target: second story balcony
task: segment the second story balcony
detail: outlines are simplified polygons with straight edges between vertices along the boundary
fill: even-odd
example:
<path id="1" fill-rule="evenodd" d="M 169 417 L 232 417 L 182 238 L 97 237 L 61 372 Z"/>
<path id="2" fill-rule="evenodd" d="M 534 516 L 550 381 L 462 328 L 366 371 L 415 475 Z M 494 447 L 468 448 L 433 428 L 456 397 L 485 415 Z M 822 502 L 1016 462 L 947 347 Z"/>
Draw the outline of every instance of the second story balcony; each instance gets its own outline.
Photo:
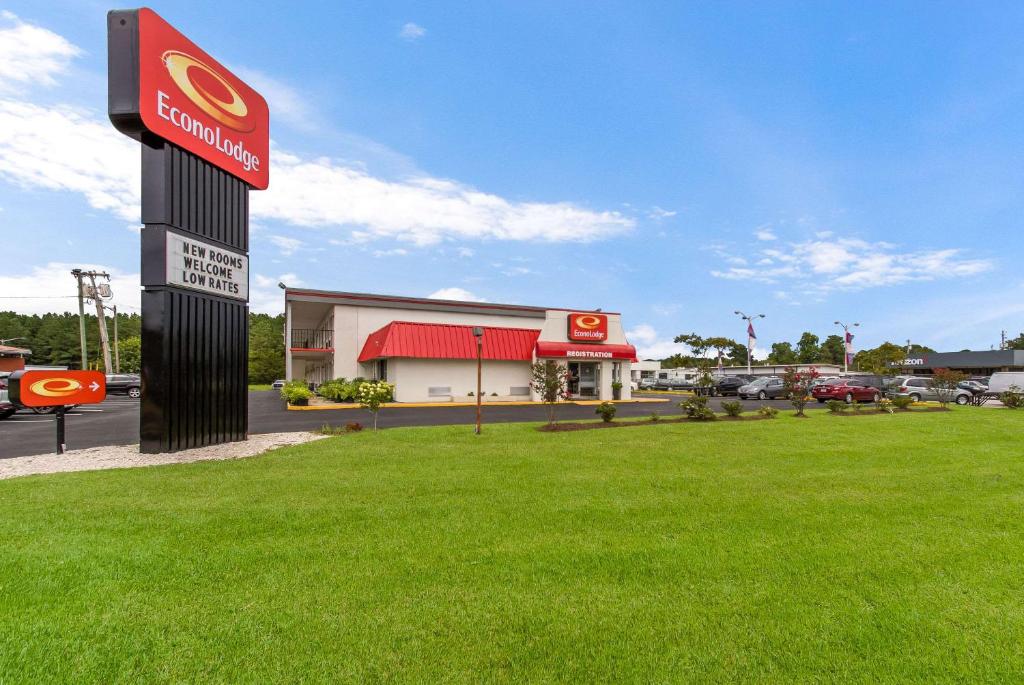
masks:
<path id="1" fill-rule="evenodd" d="M 326 352 L 333 351 L 333 331 L 326 329 L 292 329 L 291 334 L 290 347 L 292 351 L 300 350 L 309 351 L 322 351 Z"/>

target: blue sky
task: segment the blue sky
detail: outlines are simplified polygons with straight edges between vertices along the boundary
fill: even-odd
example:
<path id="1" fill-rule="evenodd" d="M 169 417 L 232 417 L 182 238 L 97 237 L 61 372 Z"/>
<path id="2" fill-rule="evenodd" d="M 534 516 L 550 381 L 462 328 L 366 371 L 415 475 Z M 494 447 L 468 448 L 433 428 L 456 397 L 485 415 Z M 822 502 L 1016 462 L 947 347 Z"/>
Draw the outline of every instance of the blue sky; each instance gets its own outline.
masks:
<path id="1" fill-rule="evenodd" d="M 858 346 L 909 339 L 941 349 L 989 349 L 1004 327 L 1014 336 L 1024 328 L 1023 201 L 1024 6 L 1016 3 L 468 3 L 225 3 L 156 2 L 151 7 L 268 96 L 272 119 L 271 189 L 253 198 L 253 309 L 280 311 L 279 280 L 308 287 L 424 296 L 437 293 L 495 301 L 622 311 L 634 342 L 648 355 L 669 354 L 671 337 L 680 332 L 745 336 L 734 309 L 767 314 L 758 327 L 759 349 L 811 330 L 823 336 L 836 331 L 833 320 L 859 321 Z M 88 2 L 5 2 L 0 27 L 0 231 L 5 238 L 0 307 L 34 311 L 72 308 L 70 265 L 96 265 L 112 270 L 119 302 L 138 306 L 137 149 L 105 121 L 105 5 Z"/>

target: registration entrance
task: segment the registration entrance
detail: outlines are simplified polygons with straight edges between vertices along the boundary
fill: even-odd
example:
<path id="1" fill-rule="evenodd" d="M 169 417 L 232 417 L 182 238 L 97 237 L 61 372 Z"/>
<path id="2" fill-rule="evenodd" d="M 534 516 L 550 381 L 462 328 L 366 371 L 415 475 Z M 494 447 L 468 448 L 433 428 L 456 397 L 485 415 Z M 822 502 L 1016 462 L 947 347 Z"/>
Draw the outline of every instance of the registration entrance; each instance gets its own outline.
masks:
<path id="1" fill-rule="evenodd" d="M 571 397 L 579 399 L 592 399 L 598 397 L 600 393 L 600 364 L 595 362 L 568 362 L 568 368 L 570 377 L 568 390 Z"/>

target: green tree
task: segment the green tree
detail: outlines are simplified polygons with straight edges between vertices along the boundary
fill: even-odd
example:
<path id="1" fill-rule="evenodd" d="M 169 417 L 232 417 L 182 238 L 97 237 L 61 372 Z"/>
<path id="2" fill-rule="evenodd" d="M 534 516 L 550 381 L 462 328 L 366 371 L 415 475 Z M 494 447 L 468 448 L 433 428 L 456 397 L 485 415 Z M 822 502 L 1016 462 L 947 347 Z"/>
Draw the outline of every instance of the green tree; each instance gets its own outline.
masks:
<path id="1" fill-rule="evenodd" d="M 798 362 L 808 364 L 817 362 L 821 353 L 819 342 L 819 337 L 809 332 L 804 332 L 801 336 L 796 346 Z"/>
<path id="2" fill-rule="evenodd" d="M 249 383 L 270 383 L 285 376 L 285 358 L 283 334 L 284 326 L 284 315 L 271 316 L 267 314 L 250 314 L 249 349 L 248 371 Z"/>
<path id="3" fill-rule="evenodd" d="M 1024 350 L 1024 331 L 1016 338 L 1010 339 L 1006 341 L 1006 349 Z"/>
<path id="4" fill-rule="evenodd" d="M 862 350 L 854 358 L 854 366 L 861 371 L 865 371 L 880 375 L 892 374 L 895 370 L 889 363 L 899 362 L 907 358 L 935 352 L 931 347 L 913 344 L 908 351 L 906 347 L 889 342 L 885 342 L 875 348 Z"/>
<path id="5" fill-rule="evenodd" d="M 821 345 L 819 357 L 817 361 L 824 363 L 829 363 L 839 365 L 843 365 L 845 354 L 845 344 L 842 336 L 834 334 L 828 336 Z"/>
<path id="6" fill-rule="evenodd" d="M 742 357 L 742 363 L 746 364 L 746 348 L 730 338 L 720 336 L 704 337 L 694 333 L 676 335 L 673 342 L 686 344 L 692 352 L 692 356 L 687 358 L 687 366 L 698 366 L 701 360 L 711 359 L 713 365 L 717 366 L 719 357 L 723 358 L 723 363 L 736 364 L 737 349 Z M 715 355 L 708 356 L 713 351 Z"/>
<path id="7" fill-rule="evenodd" d="M 120 369 L 122 373 L 129 373 L 136 374 L 141 371 L 141 339 L 138 335 L 119 339 Z"/>
<path id="8" fill-rule="evenodd" d="M 772 365 L 791 365 L 797 363 L 797 356 L 796 352 L 793 348 L 791 343 L 787 342 L 777 342 L 772 344 L 771 350 L 768 357 L 768 363 Z"/>

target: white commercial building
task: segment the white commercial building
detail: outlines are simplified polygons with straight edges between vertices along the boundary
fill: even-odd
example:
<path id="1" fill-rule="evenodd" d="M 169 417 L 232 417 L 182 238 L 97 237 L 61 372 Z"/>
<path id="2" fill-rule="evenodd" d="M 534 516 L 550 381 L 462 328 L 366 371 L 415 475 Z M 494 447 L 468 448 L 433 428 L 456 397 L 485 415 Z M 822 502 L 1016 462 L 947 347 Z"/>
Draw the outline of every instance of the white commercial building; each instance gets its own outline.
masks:
<path id="1" fill-rule="evenodd" d="M 341 377 L 385 380 L 395 385 L 396 402 L 469 401 L 477 389 L 477 346 L 474 328 L 482 328 L 482 389 L 487 401 L 540 400 L 530 389 L 532 362 L 554 359 L 570 371 L 569 392 L 574 399 L 630 399 L 631 364 L 637 359 L 634 347 L 627 342 L 619 313 L 415 298 L 288 288 L 286 292 L 286 379 L 304 379 L 314 384 Z"/>

